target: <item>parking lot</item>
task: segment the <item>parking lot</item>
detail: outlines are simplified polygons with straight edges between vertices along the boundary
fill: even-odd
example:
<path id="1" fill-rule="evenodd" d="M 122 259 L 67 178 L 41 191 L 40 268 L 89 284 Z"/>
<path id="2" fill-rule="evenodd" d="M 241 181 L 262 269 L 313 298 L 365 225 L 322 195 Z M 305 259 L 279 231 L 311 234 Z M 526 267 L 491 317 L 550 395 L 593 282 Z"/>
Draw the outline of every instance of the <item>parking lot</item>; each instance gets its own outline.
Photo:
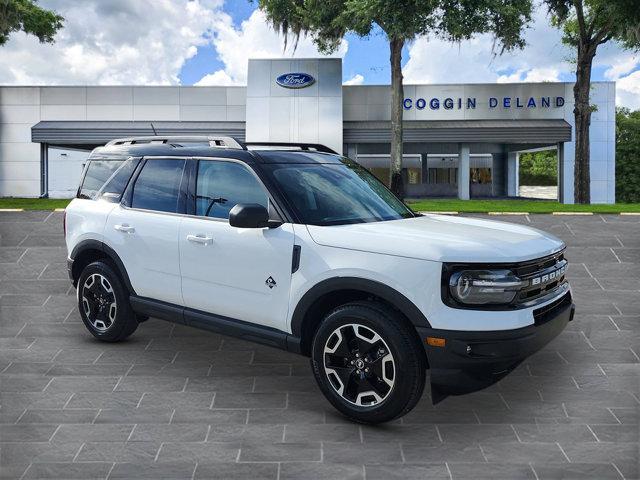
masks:
<path id="1" fill-rule="evenodd" d="M 362 426 L 345 421 L 330 406 L 316 387 L 306 358 L 222 336 L 150 319 L 124 344 L 107 344 L 96 341 L 83 326 L 76 309 L 75 293 L 67 278 L 61 213 L 41 212 L 0 212 L 0 478 L 138 478 L 365 479 L 592 478 L 639 478 L 640 357 L 640 216 L 560 216 L 542 215 L 499 217 L 549 231 L 566 241 L 577 314 L 565 332 L 496 386 L 473 395 L 450 397 L 434 408 L 427 392 L 414 411 L 395 423 L 377 427 Z"/>

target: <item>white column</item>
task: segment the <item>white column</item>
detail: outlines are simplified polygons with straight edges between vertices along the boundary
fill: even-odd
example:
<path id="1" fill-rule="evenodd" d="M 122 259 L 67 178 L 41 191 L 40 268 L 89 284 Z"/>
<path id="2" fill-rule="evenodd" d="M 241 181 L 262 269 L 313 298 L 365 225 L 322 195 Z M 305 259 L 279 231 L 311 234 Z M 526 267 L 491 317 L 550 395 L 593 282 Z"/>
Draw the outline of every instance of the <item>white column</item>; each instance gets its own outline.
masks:
<path id="1" fill-rule="evenodd" d="M 519 196 L 519 152 L 508 152 L 507 165 L 507 195 L 511 197 Z"/>
<path id="2" fill-rule="evenodd" d="M 558 179 L 557 185 L 558 187 L 558 202 L 566 204 L 570 204 L 574 203 L 573 194 L 573 162 L 571 162 L 571 176 L 568 175 L 568 170 L 566 152 L 566 142 L 559 142 L 557 146 Z M 570 145 L 574 145 L 572 142 Z"/>
<path id="3" fill-rule="evenodd" d="M 467 144 L 458 144 L 459 151 L 458 154 L 458 174 L 457 178 L 458 182 L 458 198 L 461 199 L 466 200 L 470 199 L 470 146 Z"/>

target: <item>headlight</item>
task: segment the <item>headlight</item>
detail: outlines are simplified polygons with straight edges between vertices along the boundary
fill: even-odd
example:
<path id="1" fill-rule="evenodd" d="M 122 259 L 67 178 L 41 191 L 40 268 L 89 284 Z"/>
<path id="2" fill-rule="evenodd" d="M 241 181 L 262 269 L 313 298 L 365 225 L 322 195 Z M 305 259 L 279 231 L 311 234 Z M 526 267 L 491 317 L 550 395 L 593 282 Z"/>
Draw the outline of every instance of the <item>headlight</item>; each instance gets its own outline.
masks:
<path id="1" fill-rule="evenodd" d="M 518 291 L 523 287 L 527 285 L 527 282 L 521 280 L 510 270 L 502 269 L 504 270 L 465 270 L 453 273 L 450 278 L 449 283 L 449 291 L 454 300 L 463 304 L 474 305 L 497 304 L 508 304 L 512 302 Z"/>

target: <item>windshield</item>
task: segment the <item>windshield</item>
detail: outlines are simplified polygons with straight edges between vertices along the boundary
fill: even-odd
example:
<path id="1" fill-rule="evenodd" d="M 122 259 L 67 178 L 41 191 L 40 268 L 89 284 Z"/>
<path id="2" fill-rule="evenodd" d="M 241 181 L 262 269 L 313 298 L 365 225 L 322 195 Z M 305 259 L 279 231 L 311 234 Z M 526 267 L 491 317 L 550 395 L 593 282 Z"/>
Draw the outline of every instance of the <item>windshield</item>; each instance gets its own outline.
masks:
<path id="1" fill-rule="evenodd" d="M 378 180 L 369 172 L 357 164 L 275 164 L 267 167 L 276 182 L 303 223 L 315 225 L 334 225 L 392 220 L 413 217 L 413 213 Z"/>

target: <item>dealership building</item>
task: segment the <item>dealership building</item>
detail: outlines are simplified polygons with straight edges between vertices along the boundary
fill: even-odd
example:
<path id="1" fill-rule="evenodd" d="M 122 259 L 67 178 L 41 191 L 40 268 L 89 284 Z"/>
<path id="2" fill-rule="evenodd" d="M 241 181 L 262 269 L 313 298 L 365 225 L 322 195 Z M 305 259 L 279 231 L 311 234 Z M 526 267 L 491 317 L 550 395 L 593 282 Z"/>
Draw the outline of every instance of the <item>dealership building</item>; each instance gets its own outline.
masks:
<path id="1" fill-rule="evenodd" d="M 117 137 L 161 135 L 225 135 L 248 141 L 322 143 L 362 164 L 386 181 L 389 170 L 391 94 L 390 86 L 343 86 L 341 59 L 262 59 L 249 61 L 247 86 L 219 87 L 167 86 L 0 87 L 0 196 L 41 197 L 72 197 L 89 150 Z M 408 197 L 518 197 L 519 154 L 530 151 L 555 150 L 558 160 L 558 197 L 565 203 L 573 203 L 574 140 L 572 83 L 404 85 L 404 146 L 403 175 Z M 590 127 L 591 175 L 591 198 L 593 203 L 615 203 L 615 83 L 595 81 L 591 90 L 591 101 L 595 106 Z"/>

